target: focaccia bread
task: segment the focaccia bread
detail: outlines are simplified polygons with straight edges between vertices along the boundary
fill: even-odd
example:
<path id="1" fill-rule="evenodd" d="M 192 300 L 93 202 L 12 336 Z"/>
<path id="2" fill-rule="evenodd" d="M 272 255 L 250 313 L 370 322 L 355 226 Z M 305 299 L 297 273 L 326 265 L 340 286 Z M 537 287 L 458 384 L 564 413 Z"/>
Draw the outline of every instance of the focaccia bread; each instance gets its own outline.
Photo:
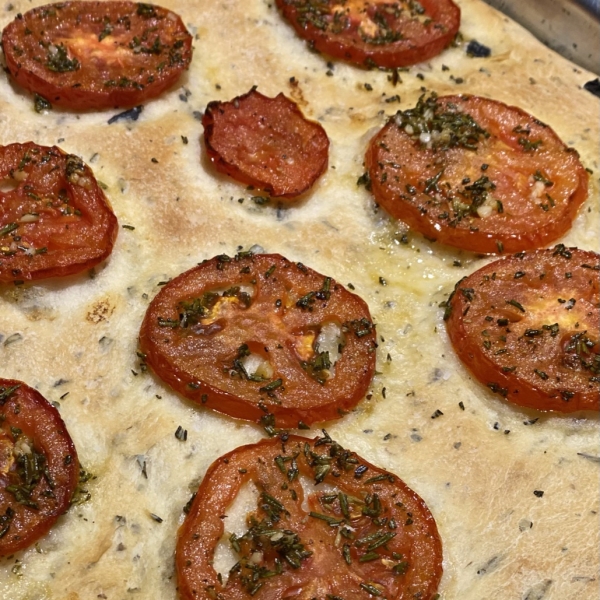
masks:
<path id="1" fill-rule="evenodd" d="M 550 126 L 567 145 L 576 149 L 589 173 L 589 195 L 561 243 L 599 253 L 599 100 L 582 87 L 595 76 L 560 58 L 517 25 L 479 0 L 457 0 L 462 12 L 461 39 L 436 58 L 402 71 L 365 70 L 312 52 L 283 19 L 272 1 L 263 0 L 166 0 L 160 4 L 178 13 L 195 40 L 192 63 L 175 87 L 128 116 L 109 121 L 123 110 L 77 112 L 59 109 L 35 112 L 33 98 L 4 75 L 0 78 L 0 144 L 33 142 L 81 157 L 94 171 L 119 221 L 120 229 L 112 255 L 88 274 L 0 288 L 0 377 L 25 381 L 58 407 L 88 476 L 77 502 L 35 546 L 0 560 L 0 597 L 12 600 L 177 599 L 174 551 L 184 508 L 211 463 L 223 454 L 266 437 L 263 427 L 211 412 L 182 398 L 147 369 L 138 353 L 138 334 L 146 310 L 162 284 L 206 259 L 258 247 L 304 264 L 355 290 L 367 303 L 378 331 L 377 373 L 364 400 L 345 417 L 298 433 L 315 437 L 323 426 L 332 438 L 400 478 L 423 498 L 435 519 L 443 543 L 444 572 L 438 593 L 445 600 L 597 598 L 599 594 L 600 497 L 600 435 L 597 413 L 547 413 L 511 405 L 473 378 L 455 355 L 445 330 L 442 307 L 458 280 L 484 265 L 489 258 L 429 241 L 378 209 L 369 191 L 357 183 L 365 171 L 364 156 L 369 141 L 395 111 L 413 107 L 424 92 L 474 94 L 518 106 Z M 328 170 L 298 203 L 284 206 L 256 199 L 256 193 L 212 168 L 202 138 L 202 115 L 209 101 L 229 101 L 253 88 L 271 98 L 282 92 L 296 102 L 306 117 L 321 123 L 330 139 Z M 0 28 L 42 1 L 14 0 L 0 9 Z M 465 47 L 473 39 L 491 49 L 490 57 L 469 57 Z"/>

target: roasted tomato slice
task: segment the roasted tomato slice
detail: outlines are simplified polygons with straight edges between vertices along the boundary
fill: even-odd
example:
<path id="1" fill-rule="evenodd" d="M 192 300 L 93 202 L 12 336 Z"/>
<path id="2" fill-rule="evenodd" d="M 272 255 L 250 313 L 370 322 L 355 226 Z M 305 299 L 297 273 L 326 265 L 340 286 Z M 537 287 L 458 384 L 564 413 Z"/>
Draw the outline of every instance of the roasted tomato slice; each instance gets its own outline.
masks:
<path id="1" fill-rule="evenodd" d="M 354 453 L 343 448 L 327 436 L 313 440 L 290 435 L 284 442 L 272 439 L 239 448 L 213 463 L 202 482 L 179 533 L 176 554 L 179 593 L 183 600 L 303 599 L 323 599 L 366 600 L 377 597 L 393 600 L 434 600 L 442 572 L 442 548 L 434 518 L 421 498 L 397 477 L 368 463 Z M 218 564 L 219 558 L 226 555 L 229 546 L 230 565 Z"/>
<path id="2" fill-rule="evenodd" d="M 554 248 L 521 253 L 490 263 L 458 283 L 449 301 L 446 314 L 448 334 L 459 357 L 480 381 L 513 403 L 538 409 L 568 412 L 600 409 L 600 256 L 595 253 L 559 245 Z"/>
<path id="3" fill-rule="evenodd" d="M 283 198 L 295 198 L 308 190 L 326 169 L 328 162 L 329 140 L 322 126 L 305 118 L 296 104 L 281 93 L 274 98 L 268 98 L 253 89 L 248 93 L 229 102 L 209 102 L 203 117 L 204 136 L 207 152 L 216 169 L 243 183 L 265 191 L 273 196 Z"/>
<path id="4" fill-rule="evenodd" d="M 47 533 L 60 516 L 68 509 L 79 479 L 79 463 L 73 443 L 57 410 L 36 391 L 19 381 L 0 379 L 0 556 L 5 556 L 29 546 Z"/>
<path id="5" fill-rule="evenodd" d="M 234 417 L 254 421 L 290 427 L 338 418 L 358 403 L 368 389 L 375 367 L 375 331 L 366 303 L 327 276 L 321 275 L 299 263 L 295 264 L 278 255 L 254 255 L 246 253 L 232 258 L 224 255 L 215 257 L 184 273 L 165 285 L 149 306 L 141 328 L 140 345 L 148 363 L 161 378 L 182 395 L 205 406 Z"/>
<path id="6" fill-rule="evenodd" d="M 31 143 L 0 146 L 0 282 L 23 281 L 75 274 L 98 264 L 111 253 L 118 229 L 117 220 L 111 209 L 90 168 L 76 156 L 66 154 L 57 147 L 44 147 Z"/>
<path id="7" fill-rule="evenodd" d="M 300 37 L 308 41 L 312 48 L 336 58 L 367 67 L 375 66 L 387 68 L 404 67 L 428 60 L 439 54 L 454 40 L 460 26 L 460 8 L 451 0 L 350 0 L 346 1 L 332 0 L 276 0 L 277 5 Z"/>
<path id="8" fill-rule="evenodd" d="M 178 15 L 166 9 L 150 4 L 121 1 L 72 1 L 41 6 L 20 15 L 3 30 L 2 45 L 9 72 L 20 85 L 54 104 L 77 110 L 135 106 L 157 96 L 173 85 L 190 63 L 192 54 L 191 37 Z"/>
<path id="9" fill-rule="evenodd" d="M 569 229 L 579 207 L 587 197 L 588 176 L 575 151 L 567 147 L 550 128 L 518 108 L 485 98 L 466 96 L 432 97 L 420 99 L 416 108 L 398 112 L 371 141 L 365 158 L 373 194 L 386 211 L 429 238 L 456 247 L 483 253 L 515 252 L 544 246 L 557 239 Z"/>

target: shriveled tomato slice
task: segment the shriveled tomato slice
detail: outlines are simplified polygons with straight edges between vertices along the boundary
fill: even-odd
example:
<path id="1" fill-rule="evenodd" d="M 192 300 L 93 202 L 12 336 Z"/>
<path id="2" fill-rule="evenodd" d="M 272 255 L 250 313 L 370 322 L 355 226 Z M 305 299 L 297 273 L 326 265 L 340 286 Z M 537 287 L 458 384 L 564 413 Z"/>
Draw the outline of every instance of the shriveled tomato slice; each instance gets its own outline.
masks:
<path id="1" fill-rule="evenodd" d="M 161 378 L 182 395 L 209 408 L 242 419 L 290 427 L 338 418 L 359 402 L 368 389 L 375 367 L 375 330 L 366 303 L 329 277 L 321 275 L 299 263 L 295 264 L 276 254 L 253 255 L 247 252 L 232 258 L 224 255 L 218 256 L 182 274 L 164 286 L 150 304 L 141 328 L 140 345 L 148 363 Z"/>
<path id="2" fill-rule="evenodd" d="M 428 60 L 439 54 L 454 40 L 460 26 L 460 8 L 451 0 L 345 0 L 276 0 L 278 7 L 300 37 L 308 41 L 312 47 L 332 57 L 368 67 L 373 66 L 389 68 L 404 67 Z"/>
<path id="3" fill-rule="evenodd" d="M 458 282 L 447 306 L 447 330 L 455 350 L 460 358 L 479 380 L 511 402 L 533 408 L 566 412 L 600 409 L 600 255 L 558 244 L 554 249 L 545 249 L 527 253 L 523 252 L 491 263 Z"/>
<path id="4" fill-rule="evenodd" d="M 29 546 L 46 534 L 61 515 L 68 509 L 79 479 L 79 463 L 73 443 L 57 410 L 36 391 L 20 381 L 0 379 L 0 556 L 5 556 Z"/>
<path id="5" fill-rule="evenodd" d="M 157 96 L 173 85 L 190 63 L 192 54 L 191 37 L 178 15 L 157 5 L 124 1 L 73 1 L 45 5 L 21 14 L 3 30 L 2 45 L 9 72 L 20 85 L 54 104 L 74 109 L 96 109 L 134 106 Z"/>
<path id="6" fill-rule="evenodd" d="M 77 156 L 65 154 L 60 148 L 39 146 L 33 143 L 0 145 L 0 282 L 22 281 L 69 275 L 78 273 L 99 263 L 111 253 L 117 234 L 117 220 L 90 168 Z"/>
<path id="7" fill-rule="evenodd" d="M 397 477 L 367 462 L 353 452 L 346 450 L 328 436 L 312 440 L 290 435 L 284 442 L 275 438 L 239 448 L 214 462 L 202 482 L 179 533 L 176 554 L 179 593 L 182 600 L 202 600 L 285 599 L 289 598 L 363 600 L 378 597 L 394 600 L 434 600 L 442 572 L 442 547 L 434 519 L 423 500 Z M 233 501 L 249 487 L 255 500 L 243 532 L 232 530 L 231 512 Z M 215 560 L 226 529 L 234 563 L 228 572 L 218 573 Z"/>
<path id="8" fill-rule="evenodd" d="M 587 197 L 588 176 L 575 151 L 565 146 L 552 129 L 518 108 L 485 98 L 469 96 L 421 97 L 416 108 L 398 112 L 371 141 L 365 158 L 375 199 L 392 215 L 429 238 L 456 247 L 483 253 L 515 252 L 543 246 L 557 239 L 570 228 L 578 209 Z"/>
<path id="9" fill-rule="evenodd" d="M 204 136 L 207 152 L 216 169 L 243 183 L 263 190 L 276 197 L 292 199 L 307 191 L 327 168 L 329 143 L 327 135 L 320 124 L 306 119 L 296 104 L 281 93 L 274 98 L 268 98 L 253 89 L 248 93 L 229 102 L 209 102 L 203 117 Z"/>

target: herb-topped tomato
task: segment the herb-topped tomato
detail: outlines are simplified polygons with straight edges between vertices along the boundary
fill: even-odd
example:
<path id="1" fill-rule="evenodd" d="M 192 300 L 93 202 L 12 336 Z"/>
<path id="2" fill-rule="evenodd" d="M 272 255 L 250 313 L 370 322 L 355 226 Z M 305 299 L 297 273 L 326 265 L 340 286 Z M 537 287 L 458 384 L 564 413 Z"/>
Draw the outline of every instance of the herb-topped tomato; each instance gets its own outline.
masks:
<path id="1" fill-rule="evenodd" d="M 90 168 L 76 156 L 66 154 L 57 147 L 44 147 L 31 143 L 0 146 L 0 278 L 0 282 L 24 281 L 75 274 L 98 264 L 111 253 L 117 234 L 117 220 L 111 209 Z"/>
<path id="2" fill-rule="evenodd" d="M 278 7 L 300 37 L 308 41 L 312 47 L 332 57 L 369 67 L 374 66 L 387 68 L 404 67 L 428 60 L 442 52 L 455 39 L 460 23 L 460 8 L 451 0 L 354 0 L 341 1 L 331 0 L 276 0 Z"/>
<path id="3" fill-rule="evenodd" d="M 202 120 L 206 147 L 211 161 L 218 170 L 245 184 L 263 190 L 276 197 L 292 199 L 307 191 L 326 169 L 328 162 L 329 139 L 321 124 L 306 119 L 296 104 L 281 93 L 274 98 L 268 98 L 253 89 L 248 93 L 229 102 L 209 102 Z"/>
<path id="4" fill-rule="evenodd" d="M 538 409 L 570 412 L 580 410 L 600 410 L 600 256 L 594 253 L 559 245 L 554 248 L 519 254 L 490 263 L 458 283 L 449 301 L 446 316 L 448 333 L 457 354 L 479 380 L 511 402 Z"/>
<path id="5" fill-rule="evenodd" d="M 274 439 L 238 448 L 212 464 L 202 482 L 179 533 L 176 555 L 179 594 L 183 600 L 233 600 L 277 598 L 366 600 L 377 597 L 393 600 L 433 600 L 442 574 L 442 548 L 434 519 L 422 499 L 395 476 L 368 463 L 354 453 L 343 448 L 327 436 L 313 440 L 290 435 L 285 441 Z M 226 518 L 236 497 L 248 487 L 255 493 L 256 500 L 244 532 L 228 531 L 228 540 L 236 562 L 228 573 L 216 573 L 215 564 L 216 550 L 231 519 Z"/>
<path id="6" fill-rule="evenodd" d="M 79 464 L 73 443 L 57 410 L 44 399 L 37 391 L 18 381 L 0 379 L 0 556 L 5 556 L 29 546 L 46 534 L 59 517 L 68 509 L 79 479 Z"/>
<path id="7" fill-rule="evenodd" d="M 244 253 L 232 258 L 225 255 L 218 256 L 182 274 L 165 285 L 149 306 L 141 328 L 140 345 L 148 363 L 159 376 L 182 395 L 205 406 L 237 418 L 289 427 L 337 418 L 358 403 L 368 389 L 375 367 L 375 329 L 365 302 L 328 277 L 321 275 L 299 263 L 295 264 L 278 255 L 255 255 Z"/>
<path id="8" fill-rule="evenodd" d="M 579 207 L 587 197 L 588 176 L 575 151 L 565 146 L 551 128 L 521 110 L 490 99 L 467 96 L 432 97 L 420 99 L 416 108 L 398 112 L 371 141 L 366 157 L 371 188 L 376 200 L 386 211 L 429 238 L 456 247 L 483 253 L 512 252 L 540 247 L 555 240 L 569 229 Z"/>
<path id="9" fill-rule="evenodd" d="M 192 54 L 191 37 L 177 14 L 153 4 L 120 1 L 72 2 L 51 4 L 33 9 L 19 16 L 3 30 L 2 45 L 9 72 L 19 84 L 54 104 L 74 109 L 95 109 L 133 106 L 155 97 L 173 85 L 190 63 Z"/>

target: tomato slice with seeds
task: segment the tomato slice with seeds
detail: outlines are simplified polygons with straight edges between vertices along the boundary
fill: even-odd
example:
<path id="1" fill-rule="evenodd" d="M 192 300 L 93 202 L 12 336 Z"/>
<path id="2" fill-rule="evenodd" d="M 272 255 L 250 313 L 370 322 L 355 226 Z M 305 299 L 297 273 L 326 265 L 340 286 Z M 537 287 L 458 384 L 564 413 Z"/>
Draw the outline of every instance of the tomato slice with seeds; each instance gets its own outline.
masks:
<path id="1" fill-rule="evenodd" d="M 368 389 L 375 367 L 375 330 L 366 303 L 329 277 L 321 275 L 299 263 L 295 264 L 278 255 L 244 253 L 232 258 L 224 255 L 218 256 L 182 274 L 164 286 L 149 306 L 141 328 L 140 347 L 153 371 L 174 389 L 189 399 L 219 412 L 235 417 L 281 427 L 291 427 L 338 418 L 360 401 Z"/>
<path id="2" fill-rule="evenodd" d="M 74 445 L 57 410 L 36 391 L 20 381 L 0 379 L 0 556 L 8 555 L 31 545 L 47 533 L 61 515 L 68 509 L 79 480 L 79 463 Z"/>
<path id="3" fill-rule="evenodd" d="M 211 161 L 217 170 L 230 176 L 240 182 L 268 192 L 270 195 L 284 199 L 293 199 L 306 192 L 325 171 L 328 163 L 329 138 L 320 124 L 306 119 L 296 104 L 281 93 L 274 98 L 268 98 L 253 89 L 248 93 L 229 102 L 209 102 L 202 120 L 206 148 Z"/>
<path id="4" fill-rule="evenodd" d="M 76 274 L 101 262 L 111 253 L 118 231 L 117 219 L 90 168 L 76 156 L 67 154 L 56 147 L 46 147 L 31 143 L 0 146 L 0 282 L 25 281 Z"/>
<path id="5" fill-rule="evenodd" d="M 278 7 L 300 37 L 308 41 L 311 47 L 332 57 L 363 66 L 391 68 L 404 67 L 429 60 L 440 53 L 453 42 L 460 25 L 460 8 L 451 0 L 350 0 L 342 2 L 335 0 L 276 0 Z"/>
<path id="6" fill-rule="evenodd" d="M 478 380 L 513 403 L 538 409 L 567 412 L 600 409 L 600 255 L 591 252 L 558 245 L 554 248 L 521 253 L 491 263 L 458 282 L 449 302 L 446 316 L 448 333 L 457 354 Z"/>
<path id="7" fill-rule="evenodd" d="M 540 247 L 556 240 L 570 228 L 580 206 L 587 197 L 588 175 L 575 151 L 565 146 L 551 128 L 519 109 L 494 100 L 471 96 L 422 97 L 415 108 L 398 112 L 371 141 L 366 154 L 366 163 L 375 200 L 389 213 L 430 239 L 463 249 L 486 253 L 514 252 Z"/>
<path id="8" fill-rule="evenodd" d="M 3 30 L 2 45 L 9 73 L 21 86 L 54 104 L 77 110 L 134 106 L 156 97 L 175 84 L 184 70 L 188 67 L 192 56 L 191 36 L 176 13 L 155 5 L 123 1 L 73 1 L 45 5 L 21 14 Z"/>
<path id="9" fill-rule="evenodd" d="M 435 521 L 423 500 L 397 477 L 367 462 L 353 452 L 345 449 L 327 436 L 313 440 L 295 436 L 266 440 L 236 449 L 213 463 L 204 477 L 178 535 L 176 561 L 179 595 L 184 600 L 232 600 L 278 598 L 307 598 L 357 600 L 380 597 L 390 600 L 434 600 L 442 572 L 442 547 Z M 227 536 L 235 563 L 228 572 L 217 573 L 217 551 L 227 527 L 232 525 L 233 501 L 248 488 L 254 491 L 255 502 L 247 518 L 245 531 L 228 531 Z"/>

